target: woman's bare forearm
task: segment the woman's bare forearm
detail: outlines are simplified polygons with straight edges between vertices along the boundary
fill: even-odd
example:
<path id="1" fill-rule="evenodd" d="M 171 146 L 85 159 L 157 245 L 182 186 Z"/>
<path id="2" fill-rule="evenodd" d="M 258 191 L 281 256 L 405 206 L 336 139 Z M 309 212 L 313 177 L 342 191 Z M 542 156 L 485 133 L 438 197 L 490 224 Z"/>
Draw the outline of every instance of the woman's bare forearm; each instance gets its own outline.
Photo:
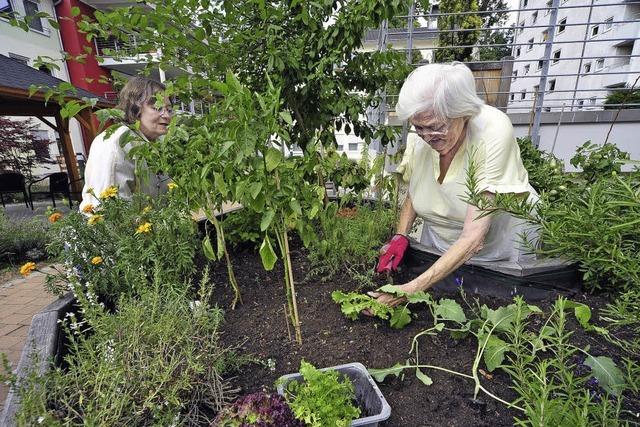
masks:
<path id="1" fill-rule="evenodd" d="M 413 207 L 411 199 L 409 193 L 407 195 L 401 209 L 396 233 L 401 234 L 407 236 L 411 229 L 416 218 L 416 213 Z"/>

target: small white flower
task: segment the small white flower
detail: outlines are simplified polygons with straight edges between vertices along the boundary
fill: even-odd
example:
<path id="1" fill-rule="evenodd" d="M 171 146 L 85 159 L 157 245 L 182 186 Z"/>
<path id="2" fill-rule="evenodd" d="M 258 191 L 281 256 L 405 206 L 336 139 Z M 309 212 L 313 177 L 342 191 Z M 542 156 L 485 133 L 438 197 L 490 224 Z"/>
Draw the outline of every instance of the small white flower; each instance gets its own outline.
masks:
<path id="1" fill-rule="evenodd" d="M 37 420 L 38 424 L 42 424 L 44 422 L 45 418 L 44 416 L 39 416 Z"/>

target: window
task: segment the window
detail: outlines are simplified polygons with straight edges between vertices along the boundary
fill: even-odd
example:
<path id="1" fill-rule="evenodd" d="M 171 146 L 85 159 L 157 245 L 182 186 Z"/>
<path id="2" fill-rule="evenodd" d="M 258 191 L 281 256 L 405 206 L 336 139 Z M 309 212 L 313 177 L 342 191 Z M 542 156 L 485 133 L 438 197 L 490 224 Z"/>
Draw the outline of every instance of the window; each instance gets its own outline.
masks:
<path id="1" fill-rule="evenodd" d="M 537 21 L 538 15 L 538 11 L 534 11 L 532 14 L 532 20 L 531 18 L 532 24 L 535 24 Z"/>
<path id="2" fill-rule="evenodd" d="M 29 65 L 29 58 L 24 56 L 12 53 L 9 53 L 9 57 L 15 60 L 24 64 L 25 65 Z"/>
<path id="3" fill-rule="evenodd" d="M 634 45 L 634 40 L 630 40 L 627 42 L 623 42 L 623 44 L 618 45 L 615 49 L 615 54 L 618 58 L 615 59 L 615 64 L 611 65 L 620 66 L 630 64 Z"/>
<path id="4" fill-rule="evenodd" d="M 553 79 L 549 81 L 549 92 L 553 92 L 555 89 L 556 83 L 556 79 Z"/>
<path id="5" fill-rule="evenodd" d="M 9 13 L 13 11 L 13 8 L 10 0 L 0 0 L 0 13 Z"/>
<path id="6" fill-rule="evenodd" d="M 548 39 L 548 30 L 544 30 L 542 33 L 542 37 L 541 40 L 542 42 L 546 42 Z"/>
<path id="7" fill-rule="evenodd" d="M 604 21 L 603 28 L 603 32 L 606 32 L 612 29 L 613 25 L 613 17 L 609 17 Z"/>
<path id="8" fill-rule="evenodd" d="M 526 8 L 528 5 L 528 0 L 523 0 L 522 5 L 523 8 Z"/>
<path id="9" fill-rule="evenodd" d="M 515 50 L 515 57 L 519 57 L 521 54 L 521 47 L 516 47 Z"/>
<path id="10" fill-rule="evenodd" d="M 514 101 L 515 97 L 515 93 L 511 93 L 510 96 L 510 101 Z"/>
<path id="11" fill-rule="evenodd" d="M 344 150 L 344 146 L 340 144 L 337 145 L 337 149 L 338 151 L 342 151 Z"/>
<path id="12" fill-rule="evenodd" d="M 552 55 L 552 65 L 558 63 L 561 56 L 561 49 L 557 49 L 559 50 L 554 51 Z"/>
<path id="13" fill-rule="evenodd" d="M 603 69 L 604 67 L 604 58 L 600 58 L 596 60 L 595 67 L 595 71 L 599 71 Z"/>
<path id="14" fill-rule="evenodd" d="M 528 40 L 527 52 L 528 51 L 529 51 L 533 49 L 534 43 L 534 39 L 532 38 Z"/>
<path id="15" fill-rule="evenodd" d="M 545 12 L 545 16 L 549 14 L 551 10 L 552 2 L 552 0 L 548 0 L 546 3 L 547 10 L 546 8 Z"/>
<path id="16" fill-rule="evenodd" d="M 520 94 L 520 98 L 521 100 L 525 100 L 526 98 L 526 90 L 522 90 Z"/>
<path id="17" fill-rule="evenodd" d="M 523 21 L 525 20 L 521 21 L 519 25 L 519 30 L 521 34 L 524 30 L 525 25 L 525 21 Z"/>
<path id="18" fill-rule="evenodd" d="M 591 97 L 589 100 L 589 105 L 594 106 L 596 105 L 596 97 Z"/>
<path id="19" fill-rule="evenodd" d="M 600 28 L 599 29 L 599 24 L 592 26 L 591 31 L 591 37 L 594 37 L 598 35 Z"/>
<path id="20" fill-rule="evenodd" d="M 528 64 L 524 66 L 524 73 L 522 74 L 526 75 L 529 74 L 530 69 L 530 65 Z"/>
<path id="21" fill-rule="evenodd" d="M 358 147 L 358 143 L 349 143 L 348 145 L 349 151 L 357 151 Z"/>
<path id="22" fill-rule="evenodd" d="M 578 100 L 578 110 L 582 110 L 584 106 L 584 100 Z"/>
<path id="23" fill-rule="evenodd" d="M 592 66 L 591 62 L 587 62 L 589 63 L 585 63 L 583 67 L 585 75 L 586 74 L 591 72 L 591 66 Z"/>
<path id="24" fill-rule="evenodd" d="M 558 24 L 558 34 L 562 33 L 565 31 L 567 22 L 567 18 L 564 18 L 560 20 Z"/>
<path id="25" fill-rule="evenodd" d="M 537 70 L 541 70 L 543 66 L 543 60 L 538 60 L 537 65 Z"/>
<path id="26" fill-rule="evenodd" d="M 39 13 L 38 6 L 38 2 L 31 0 L 23 0 L 23 4 L 25 9 L 25 15 L 30 18 L 29 23 L 29 27 L 34 30 L 41 32 L 43 32 L 44 28 L 42 22 L 40 18 L 35 16 Z"/>
<path id="27" fill-rule="evenodd" d="M 551 107 L 544 107 L 544 111 L 547 112 L 551 112 Z"/>
<path id="28" fill-rule="evenodd" d="M 518 74 L 518 70 L 514 70 L 512 74 L 514 81 L 517 78 Z"/>

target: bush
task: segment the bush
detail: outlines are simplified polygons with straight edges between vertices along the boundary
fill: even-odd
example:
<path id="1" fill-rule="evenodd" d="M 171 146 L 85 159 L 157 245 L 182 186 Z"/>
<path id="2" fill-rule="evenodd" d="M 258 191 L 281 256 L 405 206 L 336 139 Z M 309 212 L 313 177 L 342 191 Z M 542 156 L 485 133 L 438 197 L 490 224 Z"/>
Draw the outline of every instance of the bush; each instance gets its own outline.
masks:
<path id="1" fill-rule="evenodd" d="M 178 286 L 156 281 L 153 287 L 142 291 L 139 298 L 123 297 L 115 314 L 110 314 L 88 294 L 79 294 L 80 313 L 67 315 L 62 323 L 69 343 L 69 353 L 65 358 L 63 367 L 55 367 L 42 377 L 32 375 L 17 388 L 22 403 L 17 418 L 18 425 L 89 425 L 112 426 L 191 425 L 211 422 L 214 414 L 221 409 L 228 397 L 222 375 L 239 363 L 238 358 L 218 344 L 219 328 L 223 318 L 222 310 L 206 306 L 210 291 L 202 285 L 199 300 L 191 301 L 187 284 Z"/>
<path id="2" fill-rule="evenodd" d="M 533 144 L 530 138 L 525 138 L 517 138 L 523 164 L 529 175 L 529 182 L 538 193 L 546 193 L 555 198 L 567 184 L 567 178 L 564 172 L 564 163 L 552 154 L 537 149 Z"/>
<path id="3" fill-rule="evenodd" d="M 351 208 L 343 207 L 333 204 L 321 219 L 321 237 L 309 246 L 309 258 L 312 268 L 312 276 L 323 276 L 328 279 L 339 271 L 344 269 L 355 270 L 372 270 L 372 266 L 378 255 L 378 251 L 391 234 L 395 223 L 395 210 L 383 206 L 371 207 L 361 205 Z"/>
<path id="4" fill-rule="evenodd" d="M 26 260 L 37 260 L 46 257 L 47 233 L 48 224 L 41 218 L 33 218 L 29 220 L 10 220 L 7 216 L 4 211 L 0 211 L 0 264 L 7 264 L 14 265 Z"/>
<path id="5" fill-rule="evenodd" d="M 74 270 L 84 283 L 91 283 L 99 297 L 114 303 L 122 293 L 136 295 L 156 279 L 166 284 L 181 283 L 194 272 L 193 260 L 198 246 L 196 239 L 197 229 L 187 208 L 170 194 L 155 201 L 139 194 L 132 202 L 112 197 L 103 197 L 101 205 L 95 209 L 87 209 L 87 214 L 73 212 L 51 226 L 51 243 L 48 248 L 51 254 L 62 259 L 66 267 Z M 59 295 L 67 290 L 64 286 L 56 285 L 54 280 L 49 280 L 50 291 Z"/>
<path id="6" fill-rule="evenodd" d="M 613 172 L 620 173 L 622 165 L 629 161 L 630 157 L 628 153 L 621 151 L 615 144 L 605 144 L 601 146 L 588 141 L 578 148 L 575 154 L 569 162 L 574 166 L 583 170 L 581 178 L 588 183 L 592 183 L 601 178 L 611 175 Z"/>

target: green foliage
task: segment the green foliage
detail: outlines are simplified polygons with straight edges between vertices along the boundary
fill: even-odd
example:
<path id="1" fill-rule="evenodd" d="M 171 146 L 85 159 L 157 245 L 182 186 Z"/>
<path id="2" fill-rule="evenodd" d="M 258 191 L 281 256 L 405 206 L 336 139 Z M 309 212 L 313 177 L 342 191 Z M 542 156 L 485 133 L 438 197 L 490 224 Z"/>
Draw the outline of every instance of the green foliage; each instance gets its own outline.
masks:
<path id="1" fill-rule="evenodd" d="M 607 96 L 604 102 L 604 109 L 635 109 L 640 108 L 639 103 L 640 105 L 640 89 L 626 88 L 621 89 L 615 89 L 609 94 Z"/>
<path id="2" fill-rule="evenodd" d="M 0 265 L 4 264 L 8 264 L 13 266 L 25 260 L 36 261 L 46 256 L 47 234 L 48 225 L 43 218 L 35 218 L 28 220 L 10 220 L 4 211 L 0 211 Z"/>
<path id="3" fill-rule="evenodd" d="M 528 173 L 529 181 L 532 186 L 539 194 L 543 193 L 548 194 L 551 199 L 560 198 L 567 189 L 568 179 L 564 172 L 564 166 L 562 161 L 552 154 L 538 149 L 533 144 L 529 137 L 517 138 L 523 164 Z"/>
<path id="4" fill-rule="evenodd" d="M 285 384 L 285 398 L 297 418 L 303 421 L 310 427 L 322 427 L 327 426 L 346 427 L 350 425 L 351 421 L 359 417 L 360 409 L 354 406 L 355 396 L 354 388 L 349 378 L 333 370 L 320 371 L 309 363 L 302 360 L 299 373 L 303 376 L 303 382 L 291 381 Z"/>
<path id="5" fill-rule="evenodd" d="M 188 210 L 171 192 L 167 196 L 154 200 L 140 194 L 131 201 L 115 198 L 102 198 L 101 203 L 90 216 L 77 212 L 71 212 L 50 227 L 50 238 L 49 253 L 63 261 L 83 283 L 90 283 L 99 297 L 112 303 L 116 302 L 121 294 L 135 295 L 141 292 L 157 279 L 168 284 L 180 283 L 194 272 L 193 260 L 196 253 L 197 244 L 195 239 L 197 230 Z M 57 276 L 50 276 L 48 282 L 49 290 L 56 294 L 62 294 L 68 290 L 66 277 L 61 282 Z M 147 231 L 145 224 L 150 224 Z"/>
<path id="6" fill-rule="evenodd" d="M 377 258 L 379 249 L 392 233 L 395 220 L 395 214 L 393 210 L 382 206 L 370 207 L 363 205 L 357 205 L 353 208 L 339 208 L 337 204 L 331 203 L 320 218 L 320 235 L 318 240 L 312 241 L 309 247 L 309 258 L 312 269 L 311 275 L 329 279 L 340 271 L 368 271 Z"/>
<path id="7" fill-rule="evenodd" d="M 133 425 L 140 426 L 163 425 L 191 425 L 211 422 L 210 416 L 219 410 L 228 398 L 221 375 L 240 364 L 243 360 L 223 348 L 218 342 L 219 330 L 223 317 L 221 310 L 206 305 L 212 289 L 206 287 L 207 277 L 206 273 L 197 300 L 193 302 L 189 286 L 156 281 L 151 288 L 142 291 L 138 298 L 122 297 L 117 313 L 111 314 L 90 298 L 80 297 L 78 301 L 82 314 L 68 314 L 63 322 L 69 350 L 63 367 L 54 367 L 43 376 L 31 375 L 17 387 L 22 404 L 16 419 L 19 425 Z"/>
<path id="8" fill-rule="evenodd" d="M 604 308 L 600 310 L 600 320 L 604 321 L 607 332 L 604 337 L 616 345 L 627 354 L 635 358 L 640 357 L 640 293 L 637 289 L 633 289 L 622 294 L 617 297 L 614 302 L 609 304 Z"/>
<path id="9" fill-rule="evenodd" d="M 388 320 L 390 316 L 392 316 L 395 310 L 387 305 L 379 303 L 376 299 L 364 294 L 354 292 L 348 293 L 344 293 L 340 291 L 333 291 L 331 295 L 334 302 L 340 304 L 342 313 L 351 320 L 356 320 L 360 315 L 363 310 L 368 310 L 377 317 L 384 320 Z"/>
<path id="10" fill-rule="evenodd" d="M 464 62 L 470 60 L 473 49 L 473 45 L 478 41 L 480 35 L 480 31 L 472 31 L 481 27 L 483 23 L 480 15 L 472 14 L 467 14 L 463 15 L 448 15 L 438 17 L 438 29 L 441 30 L 439 37 L 439 46 L 466 46 L 464 47 L 449 47 L 445 49 L 436 50 L 435 57 L 436 62 L 440 62 L 459 61 Z M 475 0 L 441 0 L 439 3 L 439 13 L 450 13 L 471 12 L 478 11 L 478 2 Z"/>
<path id="11" fill-rule="evenodd" d="M 583 173 L 582 178 L 589 184 L 593 183 L 604 176 L 608 176 L 615 172 L 620 174 L 622 164 L 626 163 L 630 158 L 629 154 L 620 150 L 615 144 L 605 144 L 601 146 L 588 141 L 578 148 L 575 155 L 571 158 L 570 163 L 576 167 L 582 169 Z"/>

